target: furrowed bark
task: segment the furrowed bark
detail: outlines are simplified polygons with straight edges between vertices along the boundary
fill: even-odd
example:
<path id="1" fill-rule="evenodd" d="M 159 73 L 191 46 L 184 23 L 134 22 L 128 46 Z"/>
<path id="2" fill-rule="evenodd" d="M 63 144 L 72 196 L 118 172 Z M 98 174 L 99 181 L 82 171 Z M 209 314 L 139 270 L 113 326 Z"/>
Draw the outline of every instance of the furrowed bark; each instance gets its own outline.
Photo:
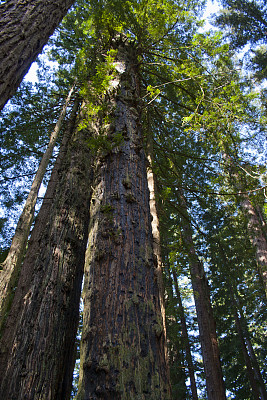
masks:
<path id="1" fill-rule="evenodd" d="M 106 136 L 112 141 L 117 134 L 123 134 L 123 139 L 120 144 L 99 156 L 96 162 L 91 208 L 89 241 L 86 255 L 84 293 L 83 332 L 81 342 L 81 365 L 77 400 L 94 399 L 169 399 L 170 395 L 165 353 L 164 332 L 156 270 L 157 266 L 156 261 L 153 257 L 153 242 L 146 171 L 146 162 L 142 141 L 139 83 L 137 75 L 137 56 L 135 44 L 117 39 L 113 47 L 118 49 L 117 76 L 111 83 L 115 90 L 109 94 L 111 124 Z"/>
<path id="2" fill-rule="evenodd" d="M 156 259 L 157 265 L 157 270 L 156 268 L 158 279 L 157 277 L 159 288 L 161 309 L 161 313 L 163 318 L 164 333 L 165 337 L 165 341 L 167 340 L 166 335 L 165 307 L 164 300 L 164 290 L 162 265 L 161 246 L 159 224 L 159 220 L 157 211 L 156 196 L 156 190 L 154 176 L 152 168 L 153 148 L 152 137 L 150 136 L 148 143 L 148 161 L 149 165 L 147 169 L 147 177 L 149 193 L 149 199 L 150 211 L 152 219 L 151 223 L 153 240 L 153 249 L 154 255 Z M 167 360 L 167 345 L 165 348 L 165 356 Z"/>
<path id="3" fill-rule="evenodd" d="M 28 71 L 31 64 L 42 50 L 47 41 L 61 21 L 75 0 L 9 0 L 0 5 L 0 30 L 1 34 L 0 41 L 0 111 L 17 89 L 23 78 Z"/>
<path id="4" fill-rule="evenodd" d="M 226 398 L 223 378 L 220 360 L 219 349 L 216 330 L 216 326 L 214 318 L 211 304 L 208 284 L 203 266 L 197 255 L 194 245 L 193 238 L 193 234 L 190 222 L 190 218 L 187 211 L 186 201 L 180 188 L 180 200 L 183 214 L 182 221 L 182 235 L 184 244 L 188 250 L 188 254 L 191 279 L 193 290 L 198 322 L 201 347 L 203 359 L 206 381 L 207 395 L 209 400 L 225 400 Z"/>
<path id="5" fill-rule="evenodd" d="M 9 314 L 1 343 L 0 367 L 2 372 L 1 381 L 0 398 L 21 400 L 26 398 L 32 400 L 64 400 L 69 398 L 71 390 L 75 338 L 79 319 L 79 303 L 85 253 L 88 235 L 89 211 L 91 192 L 91 162 L 90 151 L 87 144 L 88 132 L 82 131 L 75 131 L 63 152 L 60 152 L 61 164 L 55 178 L 52 174 L 48 189 L 48 194 L 45 198 L 38 218 L 36 222 L 22 268 L 12 307 Z M 50 185 L 56 188 L 50 191 Z M 52 195 L 52 199 L 47 196 Z"/>
<path id="6" fill-rule="evenodd" d="M 28 238 L 33 219 L 38 193 L 55 145 L 66 114 L 68 104 L 69 104 L 74 89 L 73 85 L 68 95 L 60 114 L 59 118 L 51 135 L 48 146 L 42 158 L 33 182 L 25 204 L 17 225 L 15 233 L 6 259 L 1 266 L 2 268 L 0 272 L 0 332 L 10 305 L 11 300 L 17 281 L 22 260 L 25 253 Z M 76 115 L 77 107 L 73 114 Z"/>

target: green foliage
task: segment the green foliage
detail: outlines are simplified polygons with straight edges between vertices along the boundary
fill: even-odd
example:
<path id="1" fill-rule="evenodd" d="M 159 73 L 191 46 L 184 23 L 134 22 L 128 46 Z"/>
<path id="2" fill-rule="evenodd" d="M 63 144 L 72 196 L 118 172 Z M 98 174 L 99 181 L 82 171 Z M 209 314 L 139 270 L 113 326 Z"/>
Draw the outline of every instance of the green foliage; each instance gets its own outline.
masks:
<path id="1" fill-rule="evenodd" d="M 243 182 L 242 191 L 249 193 L 254 204 L 266 209 L 266 203 L 259 179 L 249 178 L 249 174 L 265 178 L 265 165 L 258 166 L 245 150 L 248 146 L 253 153 L 263 129 L 260 120 L 265 121 L 267 111 L 258 109 L 259 98 L 251 88 L 252 84 L 243 78 L 233 60 L 232 46 L 224 42 L 221 33 L 197 33 L 200 22 L 195 18 L 202 6 L 201 2 L 136 0 L 120 1 L 79 1 L 66 17 L 52 43 L 50 58 L 58 62 L 59 68 L 50 86 L 45 78 L 35 92 L 30 85 L 25 84 L 15 99 L 8 113 L 3 115 L 3 134 L 0 139 L 3 162 L 2 177 L 3 189 L 1 200 L 7 214 L 22 201 L 32 178 L 14 179 L 14 186 L 10 182 L 18 175 L 27 175 L 35 170 L 60 106 L 60 101 L 72 81 L 76 78 L 80 96 L 84 103 L 78 129 L 88 131 L 87 143 L 94 155 L 105 156 L 125 142 L 124 132 L 115 131 L 112 116 L 114 112 L 106 100 L 113 90 L 111 83 L 116 78 L 117 42 L 128 40 L 138 54 L 136 65 L 139 69 L 139 81 L 141 97 L 142 120 L 136 122 L 142 126 L 146 143 L 153 140 L 153 169 L 157 184 L 163 254 L 166 270 L 168 339 L 171 361 L 171 373 L 175 397 L 188 398 L 189 389 L 186 382 L 188 377 L 184 345 L 181 338 L 180 309 L 174 289 L 172 270 L 176 271 L 182 288 L 181 293 L 187 321 L 191 347 L 201 395 L 205 399 L 204 375 L 188 270 L 190 253 L 183 244 L 181 232 L 185 213 L 185 202 L 194 234 L 195 249 L 204 265 L 209 281 L 220 341 L 220 347 L 227 388 L 236 399 L 244 399 L 250 391 L 234 322 L 233 311 L 228 289 L 229 281 L 240 299 L 263 373 L 266 374 L 266 340 L 264 336 L 264 322 L 266 315 L 264 292 L 258 276 L 254 247 L 250 243 L 246 220 L 241 210 L 238 183 Z M 255 58 L 264 76 L 264 51 L 255 53 Z M 113 211 L 109 203 L 100 210 L 107 219 Z M 102 122 L 97 133 L 91 131 L 95 120 Z M 10 219 L 3 217 L 0 221 L 2 226 L 11 225 Z M 131 190 L 131 180 L 129 176 L 122 184 Z M 128 202 L 139 201 L 129 193 Z M 115 241 L 120 235 L 120 230 L 112 233 Z M 244 4 L 242 0 L 230 6 Z M 4 247 L 8 246 L 8 241 L 3 239 Z M 246 8 L 239 13 L 248 12 Z"/>

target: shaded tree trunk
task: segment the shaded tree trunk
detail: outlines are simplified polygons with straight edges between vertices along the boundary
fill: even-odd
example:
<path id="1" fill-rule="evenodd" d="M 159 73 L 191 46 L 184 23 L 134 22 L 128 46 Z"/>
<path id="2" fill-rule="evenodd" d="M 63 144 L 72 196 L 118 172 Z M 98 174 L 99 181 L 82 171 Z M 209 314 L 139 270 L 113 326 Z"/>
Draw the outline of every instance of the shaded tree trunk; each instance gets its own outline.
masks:
<path id="1" fill-rule="evenodd" d="M 243 311 L 238 298 L 236 299 L 235 300 L 235 305 L 240 315 L 240 321 L 242 328 L 244 332 L 244 338 L 248 352 L 249 355 L 251 360 L 251 363 L 253 367 L 255 376 L 257 383 L 258 388 L 262 400 L 267 400 L 267 396 L 266 387 L 261 374 L 259 364 L 251 342 L 246 320 L 243 314 Z"/>
<path id="2" fill-rule="evenodd" d="M 21 400 L 26 398 L 30 400 L 46 399 L 51 400 L 68 399 L 70 395 L 74 362 L 74 346 L 79 317 L 79 303 L 85 253 L 88 235 L 89 207 L 91 192 L 91 159 L 87 142 L 88 132 L 75 131 L 73 121 L 70 122 L 70 138 L 61 149 L 49 183 L 46 195 L 33 230 L 26 255 L 22 267 L 18 285 L 1 342 L 0 368 L 2 372 L 0 398 Z"/>
<path id="3" fill-rule="evenodd" d="M 112 88 L 105 100 L 105 107 L 109 109 L 111 124 L 106 132 L 107 138 L 111 144 L 118 134 L 123 135 L 123 139 L 119 145 L 101 153 L 96 161 L 90 217 L 90 229 L 85 268 L 83 327 L 81 343 L 81 364 L 77 399 L 131 399 L 144 398 L 153 400 L 170 398 L 169 382 L 165 354 L 164 332 L 157 273 L 157 264 L 153 254 L 153 242 L 146 170 L 146 161 L 142 143 L 140 96 L 137 69 L 137 53 L 135 45 L 124 40 L 117 39 L 114 43 L 114 48 L 118 50 L 117 75 L 111 83 Z"/>
<path id="4" fill-rule="evenodd" d="M 73 86 L 68 95 L 60 114 L 59 118 L 51 135 L 49 143 L 40 163 L 22 212 L 20 216 L 12 242 L 6 259 L 2 265 L 1 264 L 2 269 L 0 272 L 0 331 L 5 318 L 5 314 L 10 306 L 10 297 L 12 294 L 16 285 L 22 260 L 25 253 L 27 243 L 30 230 L 34 216 L 35 207 L 39 190 L 48 165 L 51 158 L 56 141 L 67 111 L 67 107 L 70 101 L 74 88 Z M 78 110 L 74 108 L 74 116 Z"/>
<path id="5" fill-rule="evenodd" d="M 254 372 L 249 354 L 247 349 L 240 319 L 238 313 L 236 305 L 236 302 L 232 287 L 230 286 L 229 290 L 231 301 L 232 299 L 232 306 L 235 322 L 236 327 L 241 345 L 241 347 L 246 367 L 247 375 L 252 390 L 253 398 L 256 400 L 260 399 L 258 386 L 256 381 L 255 379 Z"/>
<path id="6" fill-rule="evenodd" d="M 198 397 L 196 383 L 195 379 L 194 368 L 191 353 L 189 338 L 187 330 L 186 321 L 185 315 L 179 288 L 177 276 L 175 269 L 172 270 L 174 280 L 173 280 L 175 288 L 177 298 L 180 312 L 181 325 L 182 331 L 183 340 L 185 348 L 186 356 L 186 361 L 187 363 L 190 380 L 190 384 L 192 397 L 192 400 L 198 400 Z"/>
<path id="7" fill-rule="evenodd" d="M 255 246 L 256 252 L 256 258 L 259 270 L 261 276 L 265 291 L 267 297 L 267 242 L 262 230 L 262 224 L 258 216 L 258 214 L 250 200 L 247 195 L 241 202 L 242 207 L 245 212 L 248 219 L 248 231 L 249 231 L 252 244 Z"/>
<path id="8" fill-rule="evenodd" d="M 226 400 L 225 390 L 221 366 L 215 321 L 211 304 L 208 283 L 205 274 L 204 268 L 196 252 L 193 240 L 193 234 L 189 215 L 187 211 L 186 201 L 180 188 L 180 202 L 183 214 L 182 221 L 182 236 L 184 244 L 187 248 L 189 261 L 190 271 L 198 322 L 201 347 L 203 359 L 206 381 L 207 395 L 209 400 Z"/>
<path id="9" fill-rule="evenodd" d="M 75 0 L 8 0 L 0 5 L 0 30 L 1 34 L 0 41 L 0 111 L 13 94 L 14 94 L 28 70 L 31 64 L 42 50 L 44 46 Z"/>

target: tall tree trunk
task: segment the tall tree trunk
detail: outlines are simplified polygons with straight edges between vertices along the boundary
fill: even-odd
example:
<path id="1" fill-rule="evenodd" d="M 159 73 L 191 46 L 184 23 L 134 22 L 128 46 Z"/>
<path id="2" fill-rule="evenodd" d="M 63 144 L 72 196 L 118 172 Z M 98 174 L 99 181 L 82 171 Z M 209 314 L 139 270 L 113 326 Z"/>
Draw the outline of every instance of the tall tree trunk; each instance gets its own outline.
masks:
<path id="1" fill-rule="evenodd" d="M 180 203 L 182 211 L 182 235 L 184 244 L 187 249 L 188 253 L 190 271 L 198 322 L 200 339 L 206 380 L 207 395 L 209 400 L 225 400 L 226 396 L 220 360 L 219 349 L 216 331 L 216 326 L 210 299 L 210 296 L 208 284 L 203 266 L 196 252 L 193 240 L 193 234 L 189 215 L 187 211 L 186 201 L 180 188 L 179 190 L 180 196 Z"/>
<path id="2" fill-rule="evenodd" d="M 164 300 L 164 289 L 162 265 L 161 246 L 159 222 L 156 199 L 156 189 L 153 171 L 152 169 L 153 151 L 153 146 L 152 135 L 149 135 L 148 142 L 148 158 L 147 156 L 149 165 L 147 169 L 147 177 L 149 194 L 149 198 L 150 212 L 152 219 L 151 223 L 153 240 L 153 251 L 154 255 L 157 265 L 156 270 L 157 276 L 160 292 L 159 291 L 160 296 L 161 312 L 163 320 L 164 332 L 165 337 L 165 341 L 167 340 L 166 335 L 165 307 Z M 165 344 L 165 355 L 167 360 L 167 347 Z"/>
<path id="3" fill-rule="evenodd" d="M 173 279 L 175 289 L 179 307 L 180 313 L 181 324 L 183 340 L 185 348 L 187 365 L 190 379 L 190 384 L 192 396 L 192 400 L 198 400 L 198 397 L 196 383 L 195 379 L 194 368 L 191 353 L 189 338 L 187 330 L 186 321 L 185 315 L 179 288 L 177 276 L 175 269 L 172 269 Z"/>
<path id="4" fill-rule="evenodd" d="M 232 302 L 232 306 L 235 322 L 236 327 L 241 345 L 241 347 L 246 367 L 248 380 L 249 380 L 252 391 L 253 398 L 256 400 L 260 399 L 258 386 L 256 381 L 255 378 L 254 372 L 249 354 L 247 348 L 244 336 L 240 319 L 238 314 L 236 300 L 234 294 L 233 289 L 231 285 L 228 285 L 230 296 Z"/>
<path id="5" fill-rule="evenodd" d="M 60 150 L 59 170 L 52 174 L 46 195 L 34 228 L 23 264 L 13 303 L 6 324 L 1 343 L 2 352 L 0 356 L 1 382 L 0 399 L 54 400 L 69 399 L 72 379 L 72 368 L 74 364 L 74 346 L 79 317 L 79 303 L 85 253 L 88 235 L 89 209 L 91 194 L 91 159 L 87 141 L 90 133 L 82 131 L 75 131 L 72 123 L 71 130 L 72 136 L 67 145 Z"/>
<path id="6" fill-rule="evenodd" d="M 42 158 L 22 212 L 20 216 L 7 258 L 1 266 L 3 268 L 0 272 L 0 331 L 10 304 L 12 294 L 16 285 L 22 260 L 25 253 L 27 243 L 30 230 L 34 216 L 35 207 L 39 190 L 49 162 L 51 158 L 56 141 L 67 111 L 67 107 L 70 101 L 74 89 L 73 85 L 68 95 L 57 122 L 53 131 L 51 134 L 48 146 Z M 74 109 L 75 116 L 77 111 L 77 106 Z"/>
<path id="7" fill-rule="evenodd" d="M 255 209 L 248 196 L 245 196 L 241 203 L 242 207 L 245 212 L 248 219 L 248 229 L 251 237 L 251 241 L 255 247 L 256 251 L 256 258 L 259 270 L 263 283 L 265 291 L 267 297 L 267 242 L 262 230 L 262 224 Z"/>
<path id="8" fill-rule="evenodd" d="M 0 110 L 2 109 L 10 97 L 14 94 L 33 61 L 42 50 L 47 41 L 61 21 L 75 0 L 8 0 L 0 5 L 0 30 L 1 34 L 0 41 Z"/>
<path id="9" fill-rule="evenodd" d="M 157 272 L 157 264 L 153 254 L 153 242 L 146 170 L 146 161 L 142 143 L 141 118 L 141 108 L 137 64 L 137 53 L 135 45 L 125 40 L 116 39 L 113 43 L 118 52 L 117 75 L 111 83 L 114 89 L 109 91 L 105 105 L 109 110 L 111 123 L 106 137 L 112 142 L 119 135 L 123 135 L 123 140 L 117 147 L 111 148 L 98 157 L 96 164 L 91 207 L 89 241 L 86 256 L 84 291 L 83 332 L 81 342 L 81 364 L 77 399 L 135 399 L 140 398 L 153 399 L 170 399 L 170 394 L 167 365 L 165 355 L 165 340 Z"/>
<path id="10" fill-rule="evenodd" d="M 260 394 L 262 400 L 267 400 L 267 394 L 266 387 L 261 374 L 259 364 L 251 342 L 246 320 L 243 313 L 242 307 L 241 307 L 239 299 L 235 299 L 235 304 L 238 311 L 240 315 L 240 318 L 242 329 L 244 332 L 244 336 L 246 344 L 251 361 L 254 370 L 255 376 Z"/>

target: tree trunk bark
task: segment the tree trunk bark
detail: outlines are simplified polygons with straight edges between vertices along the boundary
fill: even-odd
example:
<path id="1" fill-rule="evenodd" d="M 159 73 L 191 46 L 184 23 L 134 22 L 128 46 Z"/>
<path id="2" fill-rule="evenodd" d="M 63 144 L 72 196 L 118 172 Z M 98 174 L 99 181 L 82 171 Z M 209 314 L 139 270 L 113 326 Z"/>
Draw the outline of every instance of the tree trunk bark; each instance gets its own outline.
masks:
<path id="1" fill-rule="evenodd" d="M 161 249 L 161 245 L 159 225 L 159 220 L 157 211 L 156 196 L 156 190 L 154 176 L 152 168 L 153 150 L 152 136 L 150 136 L 148 140 L 148 161 L 149 165 L 147 169 L 147 177 L 149 194 L 149 198 L 150 212 L 152 219 L 151 224 L 153 240 L 153 251 L 154 255 L 157 265 L 157 279 L 159 287 L 160 300 L 161 308 L 161 312 L 163 320 L 164 333 L 165 337 L 165 341 L 167 341 L 166 334 L 166 328 L 164 296 L 164 289 L 162 265 Z M 166 359 L 167 361 L 167 346 L 165 342 L 165 354 Z"/>
<path id="2" fill-rule="evenodd" d="M 14 94 L 28 70 L 31 64 L 42 50 L 47 41 L 61 21 L 75 0 L 9 0 L 0 5 L 0 30 L 1 34 L 0 41 L 0 110 L 2 109 L 10 97 Z"/>
<path id="3" fill-rule="evenodd" d="M 109 107 L 110 123 L 107 139 L 111 143 L 119 134 L 124 137 L 119 145 L 104 152 L 97 159 L 93 186 L 94 190 L 91 205 L 89 241 L 86 256 L 84 291 L 83 332 L 81 342 L 81 364 L 77 399 L 111 399 L 169 399 L 170 395 L 167 365 L 165 355 L 165 340 L 157 273 L 157 264 L 153 254 L 153 242 L 146 170 L 146 161 L 142 143 L 141 120 L 141 107 L 137 66 L 137 54 L 135 45 L 124 40 L 117 39 L 113 45 L 118 51 L 116 67 L 117 75 L 111 83 L 112 88 L 106 97 L 105 108 Z"/>
<path id="4" fill-rule="evenodd" d="M 265 291 L 266 296 L 267 298 L 267 242 L 264 234 L 263 234 L 261 221 L 260 221 L 256 211 L 248 196 L 246 196 L 241 203 L 242 207 L 245 212 L 248 219 L 248 228 L 250 235 L 252 244 L 255 246 L 256 252 L 256 258 L 259 270 L 261 276 Z"/>
<path id="5" fill-rule="evenodd" d="M 16 285 L 22 260 L 25 253 L 27 243 L 30 230 L 34 216 L 35 207 L 39 190 L 49 162 L 51 158 L 56 141 L 67 111 L 67 107 L 70 101 L 74 89 L 73 85 L 68 95 L 60 114 L 59 118 L 51 135 L 48 146 L 42 158 L 33 182 L 25 204 L 22 212 L 20 216 L 7 258 L 1 266 L 3 268 L 0 272 L 0 331 L 10 304 L 12 294 Z M 74 111 L 76 116 L 77 109 Z"/>
<path id="6" fill-rule="evenodd" d="M 172 272 L 174 280 L 173 280 L 177 298 L 180 311 L 180 315 L 182 332 L 183 339 L 185 347 L 187 365 L 190 379 L 190 385 L 192 396 L 192 400 L 198 400 L 198 397 L 196 383 L 195 379 L 194 368 L 191 353 L 189 338 L 187 330 L 186 321 L 185 315 L 179 288 L 177 276 L 175 269 L 172 269 Z"/>
<path id="7" fill-rule="evenodd" d="M 75 339 L 79 318 L 79 304 L 85 253 L 88 235 L 89 211 L 91 192 L 91 157 L 87 142 L 90 132 L 75 131 L 71 125 L 72 137 L 66 146 L 61 149 L 58 162 L 52 174 L 46 195 L 34 228 L 22 268 L 12 307 L 9 314 L 1 343 L 0 367 L 2 372 L 0 398 L 4 399 L 55 400 L 69 399 L 71 389 Z"/>
<path id="8" fill-rule="evenodd" d="M 190 271 L 198 322 L 200 339 L 206 380 L 207 395 L 209 400 L 225 400 L 226 396 L 220 360 L 219 349 L 216 331 L 216 327 L 211 304 L 208 284 L 203 266 L 197 255 L 192 237 L 193 235 L 189 216 L 187 210 L 186 202 L 180 188 L 179 190 L 181 206 L 183 214 L 182 221 L 182 235 L 184 244 L 188 252 Z"/>

